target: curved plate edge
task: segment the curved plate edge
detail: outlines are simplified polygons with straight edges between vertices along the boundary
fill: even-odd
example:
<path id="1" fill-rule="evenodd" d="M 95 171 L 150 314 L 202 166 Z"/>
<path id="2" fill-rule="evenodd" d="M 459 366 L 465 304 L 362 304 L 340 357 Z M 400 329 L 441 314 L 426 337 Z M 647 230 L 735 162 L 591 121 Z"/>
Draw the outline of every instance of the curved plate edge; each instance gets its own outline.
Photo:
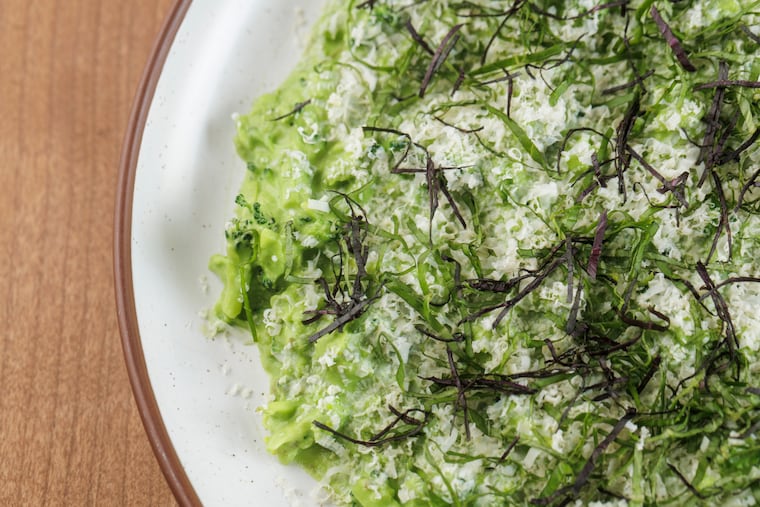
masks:
<path id="1" fill-rule="evenodd" d="M 123 351 L 133 394 L 146 432 L 161 469 L 175 497 L 180 505 L 200 506 L 201 502 L 187 476 L 168 435 L 157 404 L 149 378 L 143 353 L 136 313 L 132 275 L 131 248 L 132 202 L 137 163 L 145 124 L 159 78 L 165 61 L 192 0 L 177 0 L 170 10 L 156 39 L 136 93 L 122 146 L 115 204 L 113 261 L 116 304 Z"/>

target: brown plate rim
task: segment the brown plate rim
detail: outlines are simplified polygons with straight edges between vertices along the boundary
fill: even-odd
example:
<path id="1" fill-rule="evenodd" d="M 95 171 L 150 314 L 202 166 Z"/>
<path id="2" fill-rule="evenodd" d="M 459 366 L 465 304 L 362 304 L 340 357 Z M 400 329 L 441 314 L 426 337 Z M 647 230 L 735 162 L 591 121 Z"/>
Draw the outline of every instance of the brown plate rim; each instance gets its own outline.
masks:
<path id="1" fill-rule="evenodd" d="M 148 375 L 141 340 L 135 306 L 132 272 L 131 243 L 132 208 L 135 177 L 144 128 L 153 99 L 156 87 L 172 44 L 192 0 L 176 0 L 168 14 L 155 41 L 134 99 L 121 151 L 115 206 L 114 229 L 114 274 L 116 305 L 122 344 L 128 375 L 134 396 L 144 427 L 157 460 L 169 486 L 180 505 L 200 506 L 201 503 L 178 457 L 167 432 Z"/>

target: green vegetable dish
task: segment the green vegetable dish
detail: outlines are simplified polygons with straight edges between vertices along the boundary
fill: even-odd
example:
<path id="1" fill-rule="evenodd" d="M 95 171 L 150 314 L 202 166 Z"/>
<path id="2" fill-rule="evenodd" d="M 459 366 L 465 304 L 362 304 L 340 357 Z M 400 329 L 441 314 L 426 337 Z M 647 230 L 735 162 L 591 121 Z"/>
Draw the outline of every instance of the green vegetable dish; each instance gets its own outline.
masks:
<path id="1" fill-rule="evenodd" d="M 756 505 L 760 500 L 760 68 L 760 1 L 728 0 L 639 1 L 545 0 L 332 0 L 319 21 L 302 62 L 278 90 L 257 100 L 249 114 L 237 118 L 236 148 L 247 166 L 234 217 L 226 227 L 227 253 L 211 259 L 211 268 L 225 284 L 214 312 L 223 321 L 249 329 L 271 379 L 271 401 L 262 409 L 268 449 L 286 463 L 297 463 L 321 480 L 333 503 L 358 506 L 625 505 Z"/>

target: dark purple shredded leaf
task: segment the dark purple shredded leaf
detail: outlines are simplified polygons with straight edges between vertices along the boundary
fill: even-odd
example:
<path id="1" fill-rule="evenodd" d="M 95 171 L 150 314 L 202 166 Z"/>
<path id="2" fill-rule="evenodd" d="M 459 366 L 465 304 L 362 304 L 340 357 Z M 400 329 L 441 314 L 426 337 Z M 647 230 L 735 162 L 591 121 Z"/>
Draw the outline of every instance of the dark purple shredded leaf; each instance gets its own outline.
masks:
<path id="1" fill-rule="evenodd" d="M 651 8 L 650 13 L 652 17 L 657 25 L 659 30 L 672 50 L 681 66 L 689 72 L 695 72 L 696 68 L 689 60 L 679 40 L 673 33 L 668 24 L 664 20 L 654 4 Z"/>

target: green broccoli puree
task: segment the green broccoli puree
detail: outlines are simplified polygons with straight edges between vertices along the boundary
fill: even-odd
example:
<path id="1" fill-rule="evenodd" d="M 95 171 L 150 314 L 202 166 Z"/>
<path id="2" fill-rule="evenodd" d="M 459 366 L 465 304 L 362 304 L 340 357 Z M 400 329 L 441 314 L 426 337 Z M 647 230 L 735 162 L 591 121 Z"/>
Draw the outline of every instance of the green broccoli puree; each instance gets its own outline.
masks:
<path id="1" fill-rule="evenodd" d="M 485 1 L 332 0 L 323 14 L 301 63 L 276 91 L 258 99 L 249 113 L 237 119 L 236 148 L 247 169 L 226 234 L 227 253 L 212 257 L 210 267 L 225 284 L 214 311 L 218 319 L 249 330 L 271 380 L 272 401 L 263 408 L 268 450 L 285 463 L 298 463 L 320 480 L 336 504 L 361 506 L 620 505 L 755 505 L 760 499 L 760 207 L 760 58 L 760 2 L 744 0 L 626 1 L 598 3 L 587 0 Z"/>

